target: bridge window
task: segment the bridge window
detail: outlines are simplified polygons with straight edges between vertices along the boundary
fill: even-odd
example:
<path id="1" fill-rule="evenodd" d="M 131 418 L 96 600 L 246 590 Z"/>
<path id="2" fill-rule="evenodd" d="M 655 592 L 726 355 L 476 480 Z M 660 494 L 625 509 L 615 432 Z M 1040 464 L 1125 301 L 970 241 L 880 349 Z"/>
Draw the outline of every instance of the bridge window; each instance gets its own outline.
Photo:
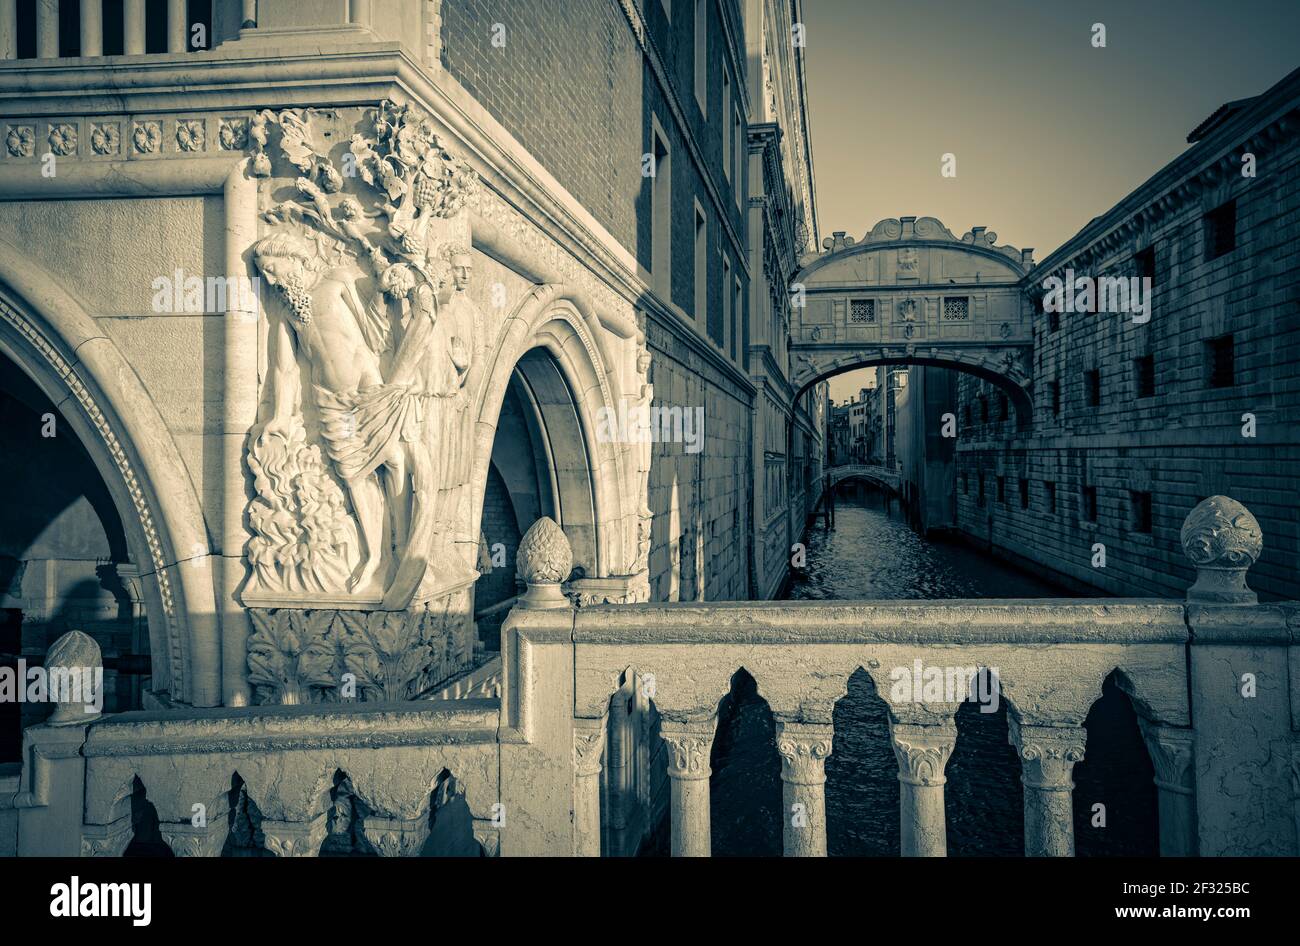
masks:
<path id="1" fill-rule="evenodd" d="M 875 299 L 850 299 L 849 324 L 867 324 L 876 322 Z"/>
<path id="2" fill-rule="evenodd" d="M 1205 215 L 1205 241 L 1207 261 L 1217 259 L 1235 249 L 1236 239 L 1236 199 L 1226 202 Z"/>
<path id="3" fill-rule="evenodd" d="M 1209 386 L 1217 388 L 1230 387 L 1235 384 L 1234 347 L 1233 336 L 1229 334 L 1206 341 L 1206 369 Z"/>
<path id="4" fill-rule="evenodd" d="M 1099 407 L 1101 403 L 1101 386 L 1100 371 L 1095 369 L 1085 372 L 1085 382 L 1086 402 L 1089 407 Z"/>
<path id="5" fill-rule="evenodd" d="M 1097 510 L 1097 491 L 1095 486 L 1088 486 L 1086 485 L 1082 487 L 1082 512 L 1085 521 L 1091 523 L 1097 522 L 1098 511 Z"/>
<path id="6" fill-rule="evenodd" d="M 1135 533 L 1152 533 L 1152 493 L 1143 491 L 1130 491 L 1131 505 L 1131 528 Z"/>
<path id="7" fill-rule="evenodd" d="M 1148 398 L 1155 396 L 1154 365 L 1154 359 L 1151 354 L 1134 359 L 1134 367 L 1136 394 L 1137 398 Z"/>
<path id="8" fill-rule="evenodd" d="M 1029 480 L 1025 478 L 1019 478 L 1019 491 L 1020 509 L 1029 509 Z"/>
<path id="9" fill-rule="evenodd" d="M 1045 481 L 1044 484 L 1046 502 L 1049 514 L 1055 515 L 1057 511 L 1056 492 L 1056 484 L 1052 481 Z"/>
<path id="10" fill-rule="evenodd" d="M 968 318 L 968 297 L 944 298 L 944 319 L 950 321 L 966 321 Z"/>

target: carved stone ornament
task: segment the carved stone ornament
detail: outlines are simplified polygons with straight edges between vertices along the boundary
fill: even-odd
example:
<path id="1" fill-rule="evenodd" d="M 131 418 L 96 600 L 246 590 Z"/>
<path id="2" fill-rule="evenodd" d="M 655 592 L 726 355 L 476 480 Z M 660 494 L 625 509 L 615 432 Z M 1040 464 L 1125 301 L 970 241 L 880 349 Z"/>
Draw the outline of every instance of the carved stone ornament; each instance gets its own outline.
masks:
<path id="1" fill-rule="evenodd" d="M 1240 503 L 1226 496 L 1213 496 L 1199 503 L 1186 518 L 1180 534 L 1181 543 L 1185 553 L 1197 569 L 1197 580 L 1188 592 L 1188 599 L 1223 603 L 1254 604 L 1258 599 L 1246 584 L 1246 573 L 1262 552 L 1263 542 L 1261 529 L 1255 517 Z"/>
<path id="2" fill-rule="evenodd" d="M 776 744 L 782 760 L 782 778 L 786 783 L 814 785 L 825 783 L 825 761 L 832 751 L 832 727 L 824 725 L 804 725 L 788 723 L 779 723 Z"/>
<path id="3" fill-rule="evenodd" d="M 120 147 L 120 141 L 119 126 L 115 123 L 97 123 L 92 126 L 91 141 L 92 149 L 96 154 L 105 155 L 118 154 Z"/>
<path id="4" fill-rule="evenodd" d="M 1085 754 L 1087 730 L 1080 726 L 1061 726 L 1021 725 L 1013 717 L 1009 722 L 1008 742 L 1016 748 L 1022 762 L 1022 783 L 1029 787 L 1049 791 L 1064 791 L 1073 788 L 1072 772 L 1074 765 L 1083 760 Z"/>
<path id="5" fill-rule="evenodd" d="M 529 585 L 523 603 L 529 606 L 563 606 L 568 604 L 558 584 L 567 579 L 572 571 L 572 553 L 570 544 L 562 529 L 549 517 L 543 516 L 533 523 L 522 538 L 516 556 L 517 576 Z"/>
<path id="6" fill-rule="evenodd" d="M 6 148 L 11 157 L 29 157 L 34 153 L 35 135 L 33 126 L 15 125 L 10 127 L 6 136 Z"/>
<path id="7" fill-rule="evenodd" d="M 921 786 L 938 786 L 946 783 L 945 768 L 955 746 L 956 730 L 953 726 L 932 726 L 890 723 L 891 742 L 899 768 L 899 780 L 909 784 Z"/>
<path id="8" fill-rule="evenodd" d="M 103 664 L 100 645 L 92 638 L 80 630 L 72 630 L 59 637 L 48 649 L 44 664 L 52 688 L 56 679 L 67 681 L 67 688 L 59 684 L 61 692 L 47 694 L 56 706 L 46 721 L 46 725 L 68 725 L 87 722 L 97 717 L 102 706 Z"/>
<path id="9" fill-rule="evenodd" d="M 393 613 L 455 591 L 478 575 L 454 542 L 465 530 L 456 517 L 466 505 L 473 447 L 468 381 L 485 333 L 482 314 L 468 296 L 472 267 L 466 202 L 478 185 L 475 171 L 449 152 L 429 121 L 407 106 L 385 101 L 370 116 L 371 135 L 353 134 L 345 160 L 348 178 L 334 166 L 323 121 L 341 123 L 338 113 L 304 109 L 258 113 L 247 126 L 254 176 L 272 174 L 271 135 L 278 129 L 280 155 L 301 199 L 280 202 L 262 216 L 268 231 L 252 248 L 262 280 L 284 303 L 270 308 L 270 414 L 250 433 L 247 457 L 257 495 L 250 506 L 252 578 L 244 602 L 291 605 L 319 593 Z M 222 148 L 242 136 L 242 130 L 222 124 Z M 191 147 L 203 147 L 199 127 Z"/>
<path id="10" fill-rule="evenodd" d="M 51 126 L 48 137 L 48 141 L 53 153 L 59 156 L 67 156 L 77 152 L 78 134 L 75 126 L 67 123 L 61 123 Z"/>
<path id="11" fill-rule="evenodd" d="M 137 153 L 147 154 L 160 152 L 162 137 L 161 121 L 143 121 L 135 124 L 132 136 L 133 144 Z"/>
<path id="12" fill-rule="evenodd" d="M 710 762 L 711 750 L 714 736 L 713 732 L 672 732 L 660 730 L 668 750 L 667 761 L 668 773 L 672 778 L 689 780 L 710 778 L 711 773 Z"/>

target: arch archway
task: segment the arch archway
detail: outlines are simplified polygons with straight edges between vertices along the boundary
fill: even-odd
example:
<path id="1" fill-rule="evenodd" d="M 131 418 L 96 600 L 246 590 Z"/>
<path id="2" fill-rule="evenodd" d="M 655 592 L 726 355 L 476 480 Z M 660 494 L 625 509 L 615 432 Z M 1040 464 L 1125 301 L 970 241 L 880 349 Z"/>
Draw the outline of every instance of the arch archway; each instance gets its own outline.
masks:
<path id="1" fill-rule="evenodd" d="M 504 490 L 519 535 L 537 518 L 545 514 L 558 521 L 570 541 L 575 569 L 589 578 L 625 574 L 635 553 L 636 511 L 619 480 L 623 462 L 618 445 L 598 436 L 602 411 L 617 412 L 614 382 L 591 333 L 588 316 L 562 286 L 547 285 L 529 292 L 503 327 L 496 349 L 488 354 L 486 382 L 478 404 L 474 468 L 466 541 L 471 541 L 481 568 L 487 520 L 501 514 L 500 491 Z M 491 493 L 497 499 L 497 510 L 485 509 Z M 513 576 L 513 550 L 506 555 Z"/>
<path id="2" fill-rule="evenodd" d="M 58 281 L 34 265 L 9 245 L 0 241 L 0 355 L 11 361 L 58 411 L 81 443 L 103 482 L 120 519 L 130 561 L 138 568 L 149 632 L 153 688 L 176 700 L 201 707 L 221 704 L 220 633 L 207 532 L 197 494 L 172 436 L 146 389 L 120 350 Z"/>

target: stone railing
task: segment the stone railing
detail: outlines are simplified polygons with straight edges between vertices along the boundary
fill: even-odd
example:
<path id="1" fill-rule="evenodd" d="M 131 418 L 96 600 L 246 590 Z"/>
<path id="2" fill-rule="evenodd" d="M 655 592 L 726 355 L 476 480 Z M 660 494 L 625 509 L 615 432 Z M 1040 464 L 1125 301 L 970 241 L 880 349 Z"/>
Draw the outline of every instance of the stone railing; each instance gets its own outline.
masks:
<path id="1" fill-rule="evenodd" d="M 482 699 L 260 707 L 86 717 L 61 706 L 48 724 L 26 730 L 22 778 L 3 808 L 17 809 L 19 854 L 116 854 L 130 842 L 142 793 L 156 810 L 160 839 L 179 854 L 218 855 L 231 837 L 280 855 L 310 855 L 343 837 L 387 856 L 419 853 L 451 800 L 463 800 L 462 827 L 488 854 L 632 854 L 652 825 L 665 773 L 674 855 L 710 854 L 710 760 L 720 701 L 741 667 L 754 678 L 773 715 L 784 790 L 784 848 L 789 856 L 826 854 L 825 761 L 835 749 L 834 708 L 856 670 L 864 670 L 887 709 L 900 786 L 901 850 L 905 855 L 945 855 L 945 768 L 958 738 L 953 718 L 965 693 L 947 688 L 976 674 L 997 684 L 1022 768 L 1026 854 L 1073 855 L 1072 770 L 1088 751 L 1084 719 L 1110 676 L 1132 701 L 1155 773 L 1161 852 L 1166 855 L 1293 855 L 1300 849 L 1300 604 L 1259 604 L 1244 580 L 1262 545 L 1254 518 L 1233 500 L 1214 496 L 1192 511 L 1181 537 L 1198 575 L 1185 601 L 1119 599 L 749 603 L 574 606 L 558 586 L 569 554 L 563 532 L 547 518 L 534 525 L 519 564 L 530 585 L 503 626 L 500 695 Z M 924 684 L 920 696 L 894 684 L 917 669 Z"/>
<path id="2" fill-rule="evenodd" d="M 28 15 L 34 15 L 35 58 L 51 59 L 60 57 L 60 3 L 38 0 Z M 98 57 L 104 55 L 104 0 L 80 0 L 77 16 L 80 57 Z M 140 55 L 146 53 L 147 7 L 145 0 L 125 0 L 121 7 L 123 48 L 124 55 Z M 0 60 L 13 60 L 19 55 L 18 44 L 21 12 L 17 0 L 0 0 Z M 186 0 L 168 0 L 166 7 L 167 53 L 183 53 L 187 51 L 189 27 Z M 245 22 L 255 19 L 256 0 L 243 0 Z"/>

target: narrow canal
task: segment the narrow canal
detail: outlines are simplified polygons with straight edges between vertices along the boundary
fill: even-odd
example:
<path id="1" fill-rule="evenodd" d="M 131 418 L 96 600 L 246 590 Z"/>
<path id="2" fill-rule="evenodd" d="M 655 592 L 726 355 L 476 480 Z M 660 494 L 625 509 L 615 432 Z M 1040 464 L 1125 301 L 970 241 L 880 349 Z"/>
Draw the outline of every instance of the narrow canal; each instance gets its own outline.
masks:
<path id="1" fill-rule="evenodd" d="M 1067 596 L 1059 589 L 957 541 L 923 537 L 908 526 L 897 501 L 861 484 L 844 484 L 838 497 L 834 530 L 814 526 L 806 535 L 807 564 L 795 577 L 786 597 L 807 600 L 859 599 L 1044 598 Z M 1074 768 L 1076 841 L 1078 855 L 1153 855 L 1158 852 L 1153 774 L 1129 701 L 1109 680 L 1087 720 L 1087 757 Z M 895 856 L 899 854 L 899 787 L 896 762 L 889 744 L 886 709 L 865 674 L 859 670 L 835 711 L 833 752 L 827 763 L 828 850 L 831 856 Z M 781 855 L 782 795 L 772 716 L 751 679 L 741 672 L 721 709 L 712 762 L 713 855 Z M 1019 760 L 1008 742 L 1005 702 L 995 713 L 980 712 L 975 704 L 964 704 L 957 715 L 958 740 L 945 774 L 949 856 L 1018 856 L 1024 851 Z"/>

